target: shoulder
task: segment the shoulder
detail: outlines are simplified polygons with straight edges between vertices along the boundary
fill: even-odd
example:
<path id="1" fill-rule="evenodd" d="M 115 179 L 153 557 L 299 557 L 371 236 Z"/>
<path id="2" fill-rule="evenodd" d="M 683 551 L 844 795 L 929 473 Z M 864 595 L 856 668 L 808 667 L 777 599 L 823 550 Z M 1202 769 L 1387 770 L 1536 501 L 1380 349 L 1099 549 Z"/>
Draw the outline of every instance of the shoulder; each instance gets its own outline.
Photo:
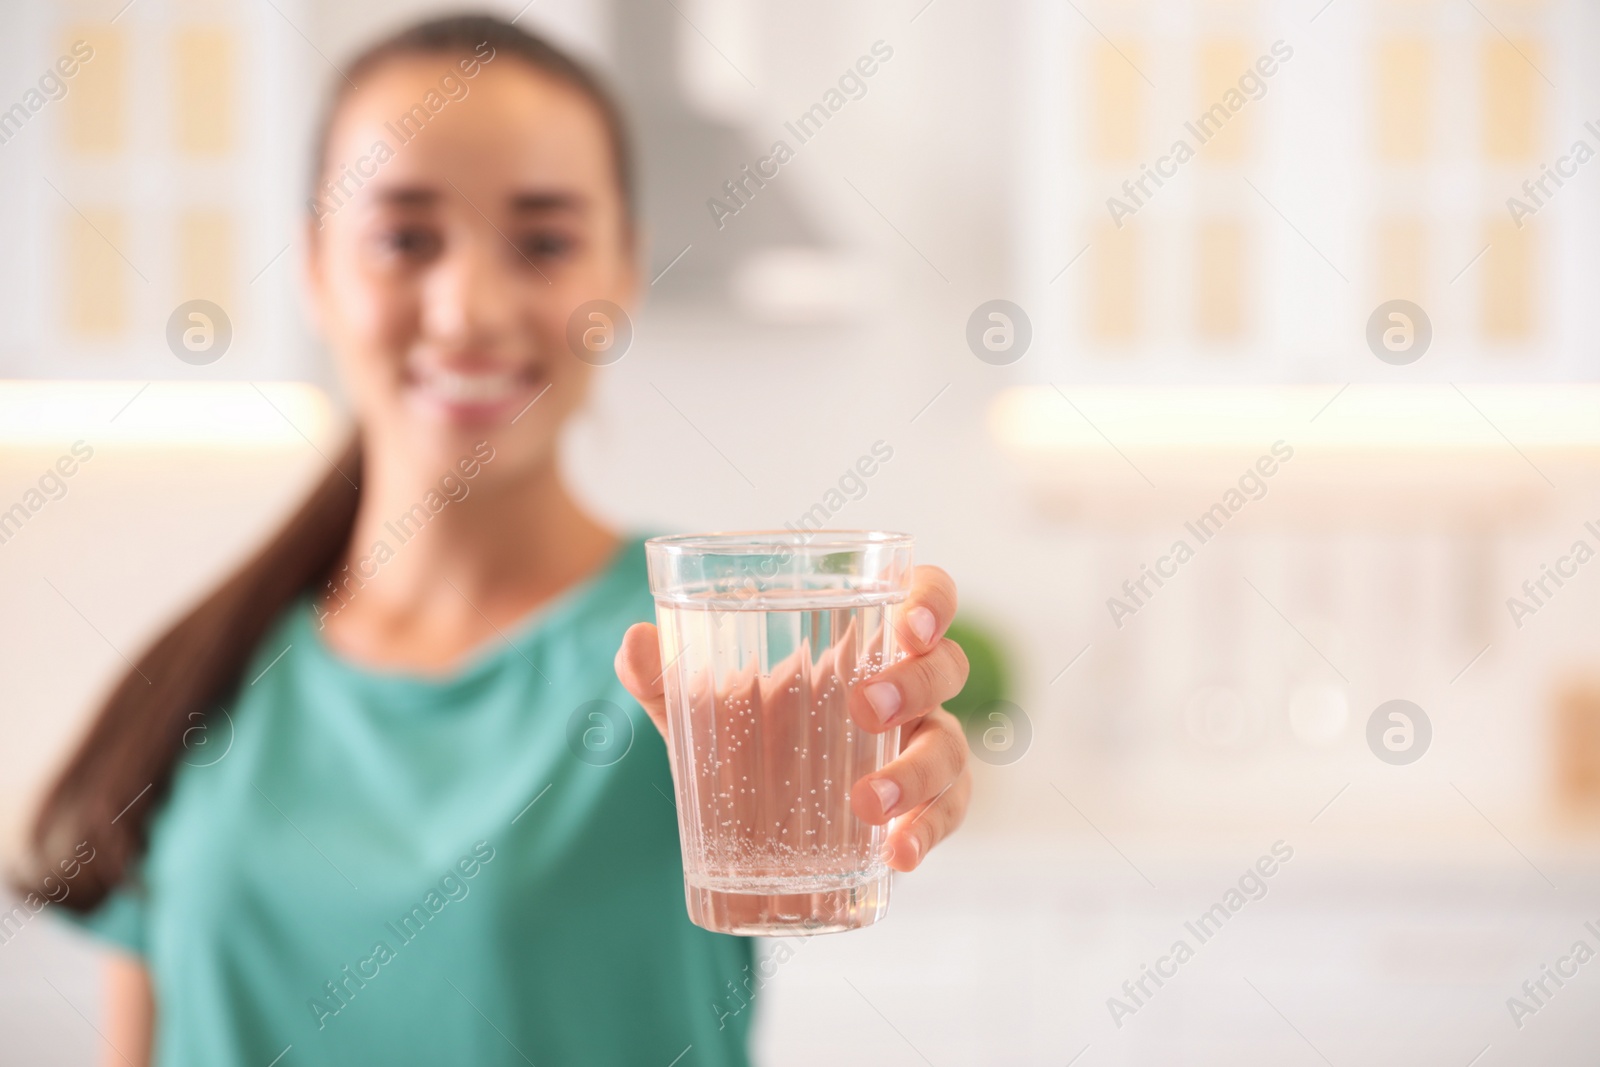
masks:
<path id="1" fill-rule="evenodd" d="M 267 627 L 257 642 L 239 682 L 241 686 L 247 685 L 277 664 L 287 651 L 294 646 L 311 644 L 317 629 L 312 591 L 307 587 L 294 595 Z"/>

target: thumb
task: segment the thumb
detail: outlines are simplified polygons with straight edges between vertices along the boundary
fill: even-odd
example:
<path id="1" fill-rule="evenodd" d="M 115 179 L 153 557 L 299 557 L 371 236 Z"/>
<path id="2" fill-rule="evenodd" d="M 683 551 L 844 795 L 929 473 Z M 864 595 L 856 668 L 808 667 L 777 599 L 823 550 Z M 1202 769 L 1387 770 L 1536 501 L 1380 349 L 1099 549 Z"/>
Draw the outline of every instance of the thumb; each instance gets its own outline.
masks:
<path id="1" fill-rule="evenodd" d="M 666 711 L 664 689 L 664 672 L 661 665 L 659 641 L 656 627 L 650 623 L 636 623 L 626 631 L 614 662 L 615 671 L 620 682 L 638 702 L 664 737 L 666 736 Z"/>

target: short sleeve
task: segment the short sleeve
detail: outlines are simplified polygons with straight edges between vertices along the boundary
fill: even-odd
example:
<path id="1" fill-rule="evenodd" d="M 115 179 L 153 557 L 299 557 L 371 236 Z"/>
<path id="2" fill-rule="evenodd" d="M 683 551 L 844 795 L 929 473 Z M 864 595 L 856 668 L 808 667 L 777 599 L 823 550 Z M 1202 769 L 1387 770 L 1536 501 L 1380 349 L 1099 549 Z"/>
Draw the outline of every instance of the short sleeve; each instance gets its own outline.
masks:
<path id="1" fill-rule="evenodd" d="M 124 885 L 113 891 L 93 910 L 85 914 L 65 908 L 55 908 L 59 915 L 96 938 L 131 954 L 142 956 L 146 953 L 146 920 L 147 900 L 140 890 Z"/>

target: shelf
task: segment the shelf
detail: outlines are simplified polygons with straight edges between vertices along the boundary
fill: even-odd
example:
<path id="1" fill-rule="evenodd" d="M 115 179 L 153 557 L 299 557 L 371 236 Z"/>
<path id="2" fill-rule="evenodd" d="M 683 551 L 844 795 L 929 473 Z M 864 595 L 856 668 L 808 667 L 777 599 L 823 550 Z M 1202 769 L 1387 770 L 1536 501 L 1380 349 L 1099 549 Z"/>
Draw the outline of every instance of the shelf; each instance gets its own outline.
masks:
<path id="1" fill-rule="evenodd" d="M 990 433 L 1039 507 L 1053 517 L 1141 525 L 1193 518 L 1220 503 L 1231 507 L 1228 523 L 1296 528 L 1418 526 L 1497 528 L 1534 523 L 1564 499 L 1600 491 L 1600 386 L 1585 384 L 1357 385 L 1156 388 L 1027 386 L 1007 390 L 994 399 L 988 415 Z"/>

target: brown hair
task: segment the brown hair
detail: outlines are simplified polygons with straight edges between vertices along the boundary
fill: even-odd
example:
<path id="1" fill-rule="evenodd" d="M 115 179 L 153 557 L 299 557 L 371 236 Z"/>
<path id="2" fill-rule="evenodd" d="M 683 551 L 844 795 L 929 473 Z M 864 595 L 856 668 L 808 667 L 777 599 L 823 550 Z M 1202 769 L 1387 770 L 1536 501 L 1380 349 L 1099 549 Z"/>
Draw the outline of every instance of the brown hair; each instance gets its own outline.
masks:
<path id="1" fill-rule="evenodd" d="M 336 565 L 351 538 L 360 497 L 363 465 L 358 433 L 328 475 L 286 524 L 228 579 L 148 648 L 107 697 L 82 740 L 44 796 L 32 827 L 27 864 L 14 883 L 21 893 L 36 891 L 44 876 L 67 868 L 78 846 L 88 844 L 92 861 L 80 864 L 60 905 L 78 912 L 90 912 L 131 875 L 148 844 L 148 821 L 168 794 L 179 759 L 217 708 L 233 699 L 248 663 L 271 626 L 301 593 L 324 580 Z M 413 55 L 470 55 L 484 43 L 579 91 L 596 106 L 609 139 L 628 233 L 632 232 L 634 194 L 631 155 L 621 110 L 599 80 L 585 68 L 549 43 L 496 17 L 453 16 L 414 25 L 370 46 L 345 69 L 355 80 L 393 59 Z M 317 137 L 313 189 L 320 182 L 329 130 L 351 88 L 341 79 L 327 101 Z"/>
<path id="2" fill-rule="evenodd" d="M 492 49 L 491 58 L 507 54 L 541 73 L 576 90 L 597 108 L 606 132 L 623 211 L 625 233 L 633 234 L 636 212 L 634 163 L 625 115 L 604 82 L 587 67 L 547 41 L 495 16 L 464 14 L 419 23 L 377 43 L 365 50 L 345 69 L 344 76 L 335 81 L 332 94 L 323 114 L 312 156 L 310 205 L 314 203 L 326 169 L 327 142 L 342 103 L 370 72 L 396 58 L 421 55 L 440 56 L 472 56 L 485 43 Z"/>

